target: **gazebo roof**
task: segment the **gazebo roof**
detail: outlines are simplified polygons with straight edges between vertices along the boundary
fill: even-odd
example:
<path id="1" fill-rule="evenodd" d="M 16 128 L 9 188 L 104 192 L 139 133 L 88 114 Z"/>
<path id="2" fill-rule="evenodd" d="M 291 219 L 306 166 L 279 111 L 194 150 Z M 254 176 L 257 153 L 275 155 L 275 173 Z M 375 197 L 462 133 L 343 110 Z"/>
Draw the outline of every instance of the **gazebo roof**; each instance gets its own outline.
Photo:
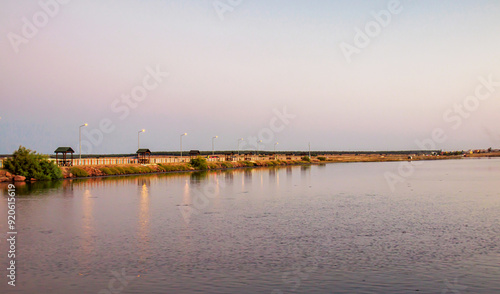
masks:
<path id="1" fill-rule="evenodd" d="M 53 152 L 56 153 L 74 153 L 74 150 L 70 147 L 59 147 Z"/>
<path id="2" fill-rule="evenodd" d="M 138 149 L 136 153 L 138 154 L 141 153 L 151 153 L 151 151 L 149 149 L 145 148 L 140 148 L 142 149 Z"/>

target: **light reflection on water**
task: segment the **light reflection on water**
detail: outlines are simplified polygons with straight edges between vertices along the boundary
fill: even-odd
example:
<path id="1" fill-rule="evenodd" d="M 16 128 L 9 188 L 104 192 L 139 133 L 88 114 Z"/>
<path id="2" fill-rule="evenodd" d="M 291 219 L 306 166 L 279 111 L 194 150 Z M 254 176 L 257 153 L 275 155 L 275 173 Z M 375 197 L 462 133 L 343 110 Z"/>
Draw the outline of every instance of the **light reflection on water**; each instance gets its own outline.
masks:
<path id="1" fill-rule="evenodd" d="M 485 160 L 462 160 L 427 162 L 417 167 L 415 173 L 392 194 L 383 176 L 384 172 L 397 170 L 397 163 L 359 163 L 273 168 L 241 169 L 227 171 L 71 180 L 18 186 L 18 246 L 19 282 L 14 292 L 3 283 L 0 287 L 2 293 L 106 293 L 117 272 L 126 272 L 122 293 L 375 293 L 402 293 L 419 291 L 423 293 L 495 293 L 500 287 L 500 195 L 498 183 L 500 176 L 500 159 Z M 6 186 L 0 186 L 1 200 L 6 203 Z M 0 219 L 6 219 L 6 208 L 0 212 Z M 6 244 L 1 242 L 0 252 L 7 252 Z M 0 227 L 5 233 L 7 223 L 1 222 Z M 0 260 L 5 264 L 5 253 Z"/>

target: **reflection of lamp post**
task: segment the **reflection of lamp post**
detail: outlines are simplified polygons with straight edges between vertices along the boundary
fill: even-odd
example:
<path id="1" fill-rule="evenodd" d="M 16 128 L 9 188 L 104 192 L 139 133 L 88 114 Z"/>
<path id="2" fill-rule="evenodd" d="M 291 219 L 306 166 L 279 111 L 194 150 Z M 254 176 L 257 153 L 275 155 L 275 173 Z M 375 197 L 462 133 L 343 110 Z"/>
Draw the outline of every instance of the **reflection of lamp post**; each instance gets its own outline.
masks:
<path id="1" fill-rule="evenodd" d="M 82 125 L 79 128 L 79 159 L 81 159 L 81 128 L 84 127 L 88 126 L 88 124 L 86 123 Z"/>
<path id="2" fill-rule="evenodd" d="M 212 155 L 214 155 L 214 140 L 218 138 L 218 136 L 216 136 L 212 138 Z"/>
<path id="3" fill-rule="evenodd" d="M 257 156 L 259 152 L 259 143 L 263 142 L 261 141 L 263 140 L 259 140 L 257 143 Z"/>
<path id="4" fill-rule="evenodd" d="M 144 130 L 146 129 L 143 129 L 139 131 L 138 134 L 138 149 L 140 149 L 140 134 L 146 131 Z"/>
<path id="5" fill-rule="evenodd" d="M 239 139 L 238 140 L 238 156 L 240 153 L 240 141 L 243 141 L 245 139 L 241 138 Z"/>
<path id="6" fill-rule="evenodd" d="M 187 133 L 184 133 L 180 135 L 180 155 L 182 161 L 182 137 L 187 135 Z"/>
<path id="7" fill-rule="evenodd" d="M 274 153 L 276 153 L 276 145 L 280 144 L 277 142 L 274 144 Z"/>

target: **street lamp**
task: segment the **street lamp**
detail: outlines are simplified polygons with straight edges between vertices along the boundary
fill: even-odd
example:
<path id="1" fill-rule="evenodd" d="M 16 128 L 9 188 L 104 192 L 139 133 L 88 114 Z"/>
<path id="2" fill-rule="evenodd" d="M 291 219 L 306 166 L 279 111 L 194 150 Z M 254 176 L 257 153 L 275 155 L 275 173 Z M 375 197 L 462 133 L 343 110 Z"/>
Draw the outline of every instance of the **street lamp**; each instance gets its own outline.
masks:
<path id="1" fill-rule="evenodd" d="M 139 131 L 138 134 L 138 149 L 140 149 L 140 134 L 145 132 L 145 129 L 143 129 Z"/>
<path id="2" fill-rule="evenodd" d="M 212 155 L 214 155 L 214 140 L 218 138 L 218 136 L 216 136 L 212 138 Z"/>
<path id="3" fill-rule="evenodd" d="M 79 128 L 79 159 L 81 159 L 81 128 L 84 127 L 88 126 L 88 124 L 86 123 L 82 125 Z"/>
<path id="4" fill-rule="evenodd" d="M 180 135 L 180 155 L 182 161 L 182 138 L 183 136 L 187 136 L 187 133 L 184 133 Z"/>
<path id="5" fill-rule="evenodd" d="M 245 140 L 243 138 L 239 138 L 238 141 L 238 156 L 240 153 L 240 141 L 241 141 Z"/>
<path id="6" fill-rule="evenodd" d="M 259 140 L 257 143 L 257 156 L 259 153 L 259 143 L 263 142 L 261 141 L 263 140 Z"/>
<path id="7" fill-rule="evenodd" d="M 274 144 L 274 153 L 276 153 L 276 145 L 280 144 L 277 142 Z"/>

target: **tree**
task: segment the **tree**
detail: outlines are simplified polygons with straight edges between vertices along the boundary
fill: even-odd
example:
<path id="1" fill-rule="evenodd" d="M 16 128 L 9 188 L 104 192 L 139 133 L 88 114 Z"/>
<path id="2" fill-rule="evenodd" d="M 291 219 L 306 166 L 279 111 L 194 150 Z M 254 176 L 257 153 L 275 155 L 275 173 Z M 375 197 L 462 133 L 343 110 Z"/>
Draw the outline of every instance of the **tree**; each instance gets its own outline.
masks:
<path id="1" fill-rule="evenodd" d="M 62 178 L 62 173 L 58 166 L 55 163 L 48 160 L 48 156 L 36 153 L 36 152 L 21 146 L 20 146 L 18 150 L 13 153 L 13 157 L 4 161 L 5 168 L 9 170 L 14 174 L 23 176 L 27 178 L 34 178 L 38 180 L 53 180 Z"/>

